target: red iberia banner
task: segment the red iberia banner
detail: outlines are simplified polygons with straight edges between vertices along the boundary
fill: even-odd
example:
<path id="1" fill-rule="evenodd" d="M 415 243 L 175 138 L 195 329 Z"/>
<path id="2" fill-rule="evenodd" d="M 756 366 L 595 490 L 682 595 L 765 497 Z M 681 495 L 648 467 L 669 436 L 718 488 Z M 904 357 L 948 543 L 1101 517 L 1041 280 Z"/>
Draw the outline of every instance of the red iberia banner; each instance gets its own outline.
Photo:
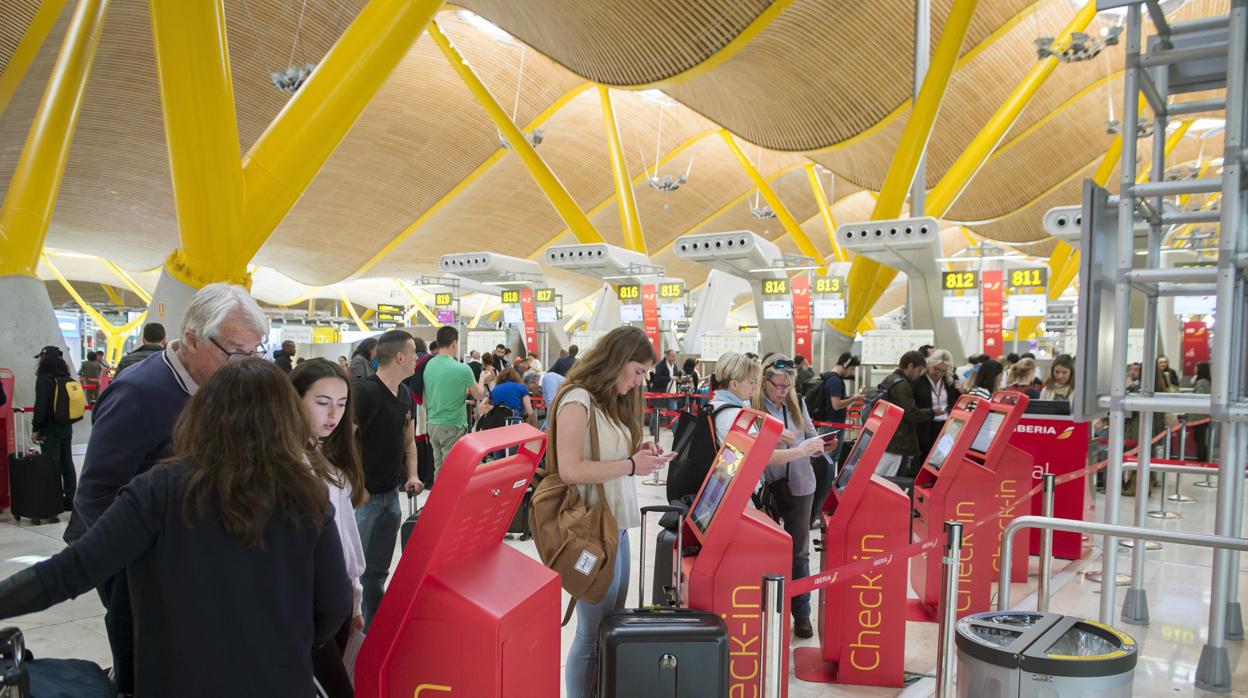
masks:
<path id="1" fill-rule="evenodd" d="M 1210 361 L 1210 337 L 1206 323 L 1199 321 L 1190 321 L 1183 324 L 1182 355 L 1183 353 L 1182 372 L 1183 376 L 1195 376 L 1197 363 Z"/>
<path id="2" fill-rule="evenodd" d="M 791 283 L 793 308 L 794 347 L 793 354 L 805 356 L 808 360 L 813 360 L 812 351 L 812 312 L 810 286 L 810 280 L 808 274 L 802 273 L 793 278 Z"/>
<path id="3" fill-rule="evenodd" d="M 525 342 L 527 352 L 538 352 L 537 329 L 535 311 L 534 296 L 532 288 L 524 288 L 520 290 L 521 298 L 521 307 L 524 324 L 525 334 Z"/>
<path id="4" fill-rule="evenodd" d="M 644 329 L 653 346 L 656 356 L 662 356 L 657 303 L 657 287 L 653 284 L 642 285 L 642 298 Z"/>
<path id="5" fill-rule="evenodd" d="M 1002 270 L 990 270 L 981 272 L 981 281 L 982 287 L 981 296 L 982 310 L 981 314 L 983 330 L 983 352 L 994 358 L 1001 356 L 1004 350 L 1003 329 L 1004 305 L 1003 274 Z"/>

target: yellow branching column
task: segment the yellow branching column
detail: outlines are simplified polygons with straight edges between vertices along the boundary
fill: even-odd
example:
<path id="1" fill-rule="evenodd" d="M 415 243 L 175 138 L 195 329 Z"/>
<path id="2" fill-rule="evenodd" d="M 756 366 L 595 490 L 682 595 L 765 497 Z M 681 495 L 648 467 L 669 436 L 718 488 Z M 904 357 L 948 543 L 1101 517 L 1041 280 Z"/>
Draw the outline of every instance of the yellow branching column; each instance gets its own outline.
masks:
<path id="1" fill-rule="evenodd" d="M 0 338 L 0 367 L 15 369 L 18 377 L 15 393 L 9 400 L 16 406 L 29 406 L 33 400 L 33 373 L 30 359 L 42 346 L 53 345 L 68 348 L 60 331 L 46 287 L 35 274 L 55 207 L 59 190 L 108 5 L 107 0 L 80 0 L 74 9 L 62 43 L 0 209 Z M 77 357 L 77 347 L 66 355 Z"/>
<path id="2" fill-rule="evenodd" d="M 646 244 L 640 221 L 632 183 L 629 173 L 610 91 L 607 86 L 598 86 L 615 186 L 617 205 L 621 221 L 621 230 L 627 249 L 647 255 Z"/>
<path id="3" fill-rule="evenodd" d="M 175 1 L 149 0 L 182 246 L 168 260 L 150 307 L 152 318 L 179 325 L 183 307 L 196 288 L 213 281 L 249 282 L 248 265 L 353 125 L 369 101 L 413 45 L 443 1 L 439 0 L 370 0 L 250 151 L 240 159 L 222 0 Z"/>
<path id="4" fill-rule="evenodd" d="M 932 59 L 873 210 L 872 219 L 885 220 L 899 217 L 927 144 L 977 4 L 975 0 L 958 0 L 954 5 L 938 42 Z M 856 331 L 897 274 L 895 270 L 858 254 L 854 259 L 847 277 L 849 300 L 846 317 L 834 323 L 833 327 L 850 343 Z M 936 208 L 934 202 L 928 204 L 930 211 Z M 942 211 L 931 214 L 939 218 Z M 994 146 L 1004 132 L 993 141 Z"/>
<path id="5" fill-rule="evenodd" d="M 519 158 L 553 207 L 581 243 L 600 243 L 604 241 L 601 235 L 562 183 L 498 102 L 468 63 L 451 42 L 436 22 L 430 22 L 428 30 L 431 37 L 474 97 L 481 105 L 500 131 L 512 150 Z"/>

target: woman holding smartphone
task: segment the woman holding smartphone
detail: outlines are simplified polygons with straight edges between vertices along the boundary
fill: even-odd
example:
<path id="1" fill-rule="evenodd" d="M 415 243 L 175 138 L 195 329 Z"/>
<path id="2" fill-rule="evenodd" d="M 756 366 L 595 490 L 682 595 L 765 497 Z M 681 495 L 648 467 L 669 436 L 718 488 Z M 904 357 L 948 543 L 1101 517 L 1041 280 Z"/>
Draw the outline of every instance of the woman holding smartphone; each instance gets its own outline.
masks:
<path id="1" fill-rule="evenodd" d="M 722 443 L 742 408 L 751 406 L 782 420 L 785 426 L 780 443 L 769 460 L 763 479 L 774 488 L 783 480 L 792 496 L 791 507 L 780 515 L 783 525 L 793 539 L 793 579 L 809 575 L 809 540 L 811 513 L 814 505 L 815 481 L 811 458 L 835 447 L 835 441 L 829 446 L 818 436 L 804 407 L 794 391 L 796 367 L 793 361 L 780 354 L 769 355 L 765 363 L 741 354 L 729 353 L 720 357 L 716 366 L 716 374 L 720 388 L 712 400 L 712 408 L 728 405 L 715 416 L 716 437 Z M 813 637 L 809 594 L 794 598 L 792 605 L 794 635 L 803 639 Z M 760 376 L 764 382 L 762 394 L 758 390 Z"/>

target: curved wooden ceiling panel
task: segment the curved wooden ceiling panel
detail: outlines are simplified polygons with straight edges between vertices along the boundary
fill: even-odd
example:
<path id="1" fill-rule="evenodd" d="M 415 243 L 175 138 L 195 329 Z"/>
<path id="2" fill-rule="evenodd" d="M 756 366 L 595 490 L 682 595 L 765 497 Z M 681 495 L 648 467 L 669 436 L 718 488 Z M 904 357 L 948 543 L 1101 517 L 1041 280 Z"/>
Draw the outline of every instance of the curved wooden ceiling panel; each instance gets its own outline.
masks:
<path id="1" fill-rule="evenodd" d="M 556 0 L 467 0 L 456 3 L 484 17 L 585 78 L 607 85 L 638 85 L 659 81 L 693 68 L 717 53 L 770 6 L 771 0 L 634 0 L 630 2 L 560 2 Z"/>
<path id="2" fill-rule="evenodd" d="M 316 284 L 333 283 L 349 275 L 499 149 L 499 136 L 493 123 L 461 82 L 431 39 L 422 37 L 387 81 L 256 258 L 258 263 L 276 267 L 302 281 Z M 444 13 L 444 28 L 499 101 L 512 108 L 520 56 L 519 49 L 500 50 L 491 40 Z M 582 81 L 538 54 L 527 56 L 517 120 L 523 124 Z M 545 153 L 559 137 L 551 123 L 539 151 Z M 576 98 L 597 100 L 591 91 Z M 496 181 L 499 190 L 516 187 Z M 428 255 L 428 240 L 420 240 L 420 245 Z"/>
<path id="3" fill-rule="evenodd" d="M 43 3 L 43 0 L 6 0 L 4 10 L 0 15 L 0 74 L 3 74 L 8 65 L 9 61 L 25 33 L 33 17 Z"/>

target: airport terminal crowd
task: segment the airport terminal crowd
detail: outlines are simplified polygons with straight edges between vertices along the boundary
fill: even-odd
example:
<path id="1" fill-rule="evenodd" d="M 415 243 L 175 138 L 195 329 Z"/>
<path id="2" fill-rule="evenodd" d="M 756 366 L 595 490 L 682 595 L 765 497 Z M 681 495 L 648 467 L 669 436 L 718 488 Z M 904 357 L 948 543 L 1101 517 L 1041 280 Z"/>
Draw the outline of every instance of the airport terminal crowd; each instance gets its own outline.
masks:
<path id="1" fill-rule="evenodd" d="M 1034 355 L 974 356 L 959 366 L 950 352 L 926 345 L 904 353 L 883 382 L 853 388 L 864 374 L 859 357 L 846 351 L 823 373 L 802 356 L 724 353 L 704 379 L 700 362 L 669 351 L 660 357 L 642 328 L 614 328 L 583 354 L 573 345 L 544 368 L 539 358 L 499 345 L 493 353 L 462 352 L 457 328 L 440 326 L 432 343 L 395 329 L 360 342 L 350 358 L 299 358 L 294 342 L 268 351 L 269 321 L 242 287 L 213 283 L 192 297 L 175 339 L 155 323 L 144 328 L 143 344 L 123 359 L 105 388 L 86 394 L 78 380 L 94 385 L 113 370 L 91 355 L 73 378 L 60 348 L 46 347 L 38 356 L 32 436 L 60 465 L 64 510 L 70 514 L 65 550 L 0 582 L 0 619 L 32 613 L 94 590 L 102 600 L 113 663 L 110 678 L 122 696 L 350 696 L 354 689 L 345 656 L 350 643 L 368 630 L 381 604 L 404 517 L 401 500 L 433 487 L 450 451 L 468 432 L 526 421 L 549 434 L 545 474 L 569 487 L 568 497 L 604 513 L 611 566 L 593 572 L 593 591 L 578 599 L 576 632 L 565 665 L 567 695 L 590 696 L 597 681 L 597 633 L 606 615 L 626 605 L 631 561 L 627 531 L 641 524 L 635 482 L 670 465 L 668 498 L 689 504 L 741 408 L 753 408 L 779 419 L 784 429 L 754 498 L 793 538 L 792 579 L 809 576 L 811 536 L 858 415 L 884 399 L 905 412 L 875 472 L 903 484 L 915 475 L 961 394 L 990 398 L 999 390 L 1016 390 L 1040 400 L 1069 401 L 1074 395 L 1075 363 L 1069 355 L 1053 357 L 1042 379 Z M 70 456 L 73 422 L 83 417 L 82 401 L 90 403 L 91 433 L 80 478 Z M 792 633 L 801 639 L 813 636 L 810 594 L 792 599 Z M 1178 390 L 1178 378 L 1163 356 L 1156 365 L 1156 391 Z M 673 415 L 667 448 L 649 415 Z M 1200 364 L 1192 390 L 1209 391 L 1209 364 Z M 534 520 L 541 558 L 562 574 L 539 533 L 542 521 Z M 1131 364 L 1128 378 L 1138 391 L 1142 367 Z M 707 415 L 714 434 L 692 434 Z M 1208 438 L 1198 431 L 1196 441 L 1204 461 Z"/>

